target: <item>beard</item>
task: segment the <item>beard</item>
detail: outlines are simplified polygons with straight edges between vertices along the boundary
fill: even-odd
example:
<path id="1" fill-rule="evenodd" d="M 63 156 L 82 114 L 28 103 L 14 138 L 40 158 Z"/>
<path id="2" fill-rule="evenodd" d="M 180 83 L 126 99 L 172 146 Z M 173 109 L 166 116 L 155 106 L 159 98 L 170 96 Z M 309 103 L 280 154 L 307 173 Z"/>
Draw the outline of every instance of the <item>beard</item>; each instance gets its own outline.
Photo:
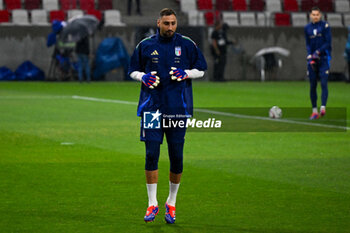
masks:
<path id="1" fill-rule="evenodd" d="M 165 31 L 162 36 L 165 37 L 169 38 L 173 36 L 174 35 L 174 31 L 170 30 L 166 31 Z"/>

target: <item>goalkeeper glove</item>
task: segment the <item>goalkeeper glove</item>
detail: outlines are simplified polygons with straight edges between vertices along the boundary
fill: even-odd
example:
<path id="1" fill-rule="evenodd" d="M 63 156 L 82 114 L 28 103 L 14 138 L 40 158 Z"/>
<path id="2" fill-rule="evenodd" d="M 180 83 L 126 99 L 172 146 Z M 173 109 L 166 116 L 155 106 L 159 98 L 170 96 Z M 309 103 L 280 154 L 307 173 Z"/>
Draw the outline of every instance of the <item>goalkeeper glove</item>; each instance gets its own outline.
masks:
<path id="1" fill-rule="evenodd" d="M 142 81 L 144 85 L 152 89 L 157 86 L 160 82 L 160 78 L 154 74 L 158 73 L 156 71 L 152 71 L 152 72 L 146 74 L 142 76 Z"/>
<path id="2" fill-rule="evenodd" d="M 174 80 L 181 81 L 186 79 L 188 78 L 188 74 L 183 70 L 179 68 L 171 67 L 171 71 L 169 73 L 171 76 L 172 74 L 171 79 Z"/>

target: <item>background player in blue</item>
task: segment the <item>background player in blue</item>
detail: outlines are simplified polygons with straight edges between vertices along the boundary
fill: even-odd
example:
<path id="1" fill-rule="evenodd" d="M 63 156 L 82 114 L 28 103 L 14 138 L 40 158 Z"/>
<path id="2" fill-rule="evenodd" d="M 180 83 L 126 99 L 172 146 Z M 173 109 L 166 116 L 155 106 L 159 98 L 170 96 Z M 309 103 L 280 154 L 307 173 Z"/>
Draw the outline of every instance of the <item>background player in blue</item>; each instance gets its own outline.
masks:
<path id="1" fill-rule="evenodd" d="M 329 62 L 331 58 L 331 32 L 329 24 L 326 22 L 321 20 L 321 10 L 317 7 L 312 7 L 310 15 L 311 23 L 307 24 L 304 29 L 305 33 L 306 45 L 307 51 L 308 71 L 308 75 L 310 83 L 310 96 L 313 110 L 310 119 L 317 119 L 321 116 L 324 116 L 326 112 L 326 106 L 328 95 L 328 85 L 327 85 L 330 67 Z M 322 91 L 321 98 L 320 116 L 317 109 L 317 79 L 320 79 Z"/>
<path id="2" fill-rule="evenodd" d="M 191 79 L 203 77 L 204 72 L 207 68 L 206 62 L 202 54 L 194 42 L 188 37 L 175 33 L 177 26 L 177 21 L 176 14 L 172 9 L 166 8 L 160 11 L 160 15 L 157 21 L 158 33 L 143 40 L 137 45 L 132 57 L 128 73 L 134 79 L 142 82 L 137 114 L 142 117 L 144 112 L 155 111 L 160 110 L 161 113 L 176 114 L 187 114 L 191 115 L 193 111 L 192 86 Z M 183 152 L 184 140 L 186 129 L 173 128 L 145 129 L 141 121 L 141 141 L 145 141 L 146 151 L 146 159 L 145 172 L 147 184 L 147 190 L 149 202 L 144 220 L 147 222 L 153 221 L 159 210 L 157 198 L 158 166 L 158 162 L 160 150 L 160 144 L 162 144 L 164 133 L 166 136 L 170 163 L 169 184 L 169 194 L 165 206 L 165 219 L 167 223 L 175 223 L 175 208 L 176 198 L 183 169 Z"/>

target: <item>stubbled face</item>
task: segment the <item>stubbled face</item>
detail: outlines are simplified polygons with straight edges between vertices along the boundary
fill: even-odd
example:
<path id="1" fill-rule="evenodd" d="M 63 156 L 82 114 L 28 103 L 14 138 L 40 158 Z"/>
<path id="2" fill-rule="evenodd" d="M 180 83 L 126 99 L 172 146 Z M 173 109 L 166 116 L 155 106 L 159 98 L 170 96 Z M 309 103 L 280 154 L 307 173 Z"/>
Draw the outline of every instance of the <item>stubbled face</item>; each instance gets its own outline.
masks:
<path id="1" fill-rule="evenodd" d="M 321 19 L 321 12 L 317 10 L 313 10 L 310 14 L 311 21 L 314 23 L 316 23 L 320 21 Z"/>
<path id="2" fill-rule="evenodd" d="M 177 20 L 175 15 L 170 15 L 168 16 L 164 16 L 157 20 L 157 24 L 161 36 L 169 38 L 173 36 L 176 31 L 177 25 Z"/>

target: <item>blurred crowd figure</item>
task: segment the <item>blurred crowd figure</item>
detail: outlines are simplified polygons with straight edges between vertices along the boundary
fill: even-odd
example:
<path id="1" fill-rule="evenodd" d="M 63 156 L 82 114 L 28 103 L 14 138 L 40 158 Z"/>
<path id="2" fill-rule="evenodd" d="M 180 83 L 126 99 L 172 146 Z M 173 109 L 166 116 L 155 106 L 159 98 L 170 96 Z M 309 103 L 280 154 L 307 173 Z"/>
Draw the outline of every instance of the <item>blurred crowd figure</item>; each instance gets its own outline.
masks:
<path id="1" fill-rule="evenodd" d="M 232 44 L 232 42 L 227 39 L 227 34 L 226 34 L 228 27 L 228 25 L 221 20 L 217 20 L 215 24 L 215 28 L 211 35 L 212 42 L 211 47 L 211 52 L 213 56 L 214 60 L 214 64 L 213 81 L 225 81 L 224 76 L 226 63 L 226 59 L 227 45 Z"/>
<path id="2" fill-rule="evenodd" d="M 344 53 L 344 56 L 347 62 L 348 68 L 348 73 L 347 82 L 350 82 L 350 27 L 348 27 L 348 36 L 346 45 Z"/>
<path id="3" fill-rule="evenodd" d="M 86 81 L 89 82 L 91 81 L 90 62 L 89 58 L 90 52 L 89 38 L 88 35 L 77 42 L 76 45 L 75 51 L 77 55 L 78 59 L 78 77 L 80 82 L 82 82 L 84 79 L 84 71 L 86 76 Z"/>
<path id="4" fill-rule="evenodd" d="M 140 5 L 140 0 L 136 0 L 136 12 L 138 15 L 142 15 Z M 133 0 L 128 0 L 128 7 L 127 5 L 128 10 L 128 14 L 130 17 L 132 9 L 132 4 Z"/>

